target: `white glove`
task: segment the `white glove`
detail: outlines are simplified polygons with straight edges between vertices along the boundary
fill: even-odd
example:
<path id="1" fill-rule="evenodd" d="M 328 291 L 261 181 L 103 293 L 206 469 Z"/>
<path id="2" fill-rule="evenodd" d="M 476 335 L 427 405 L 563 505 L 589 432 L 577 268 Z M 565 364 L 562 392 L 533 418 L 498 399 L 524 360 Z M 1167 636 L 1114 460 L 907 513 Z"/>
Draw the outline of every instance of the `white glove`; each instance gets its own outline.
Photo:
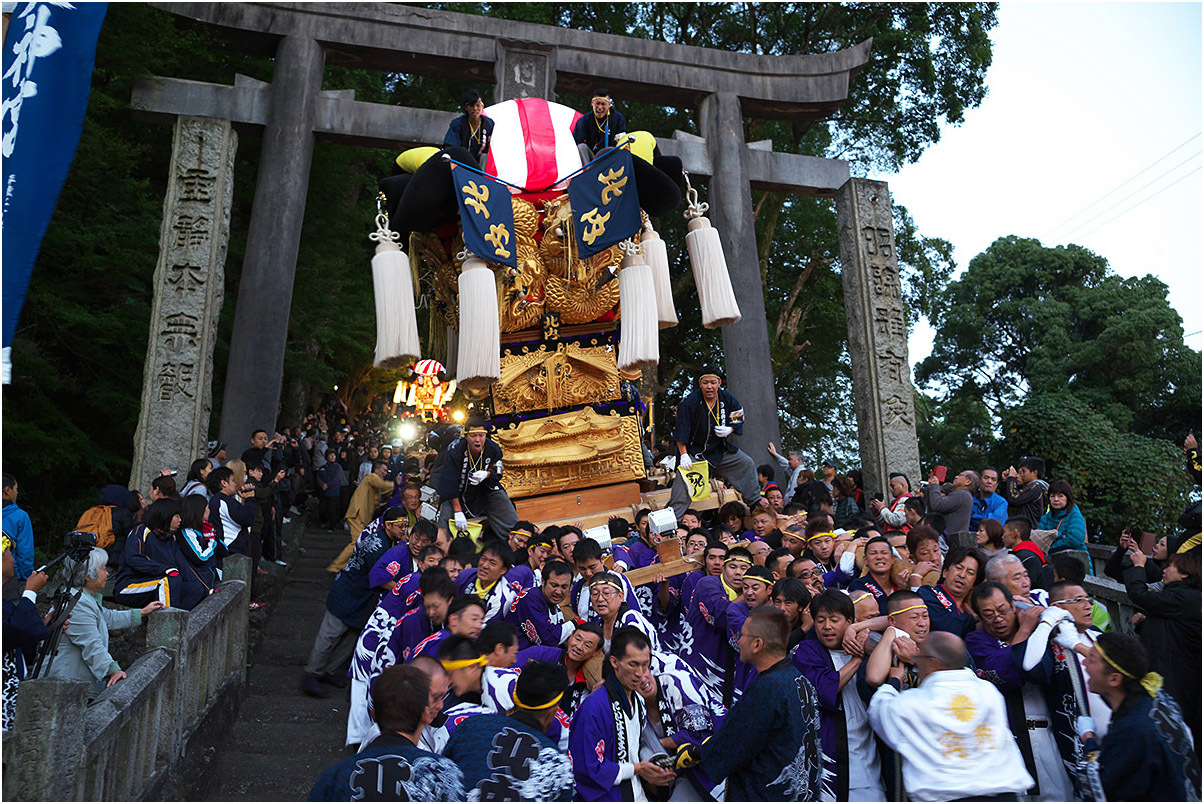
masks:
<path id="1" fill-rule="evenodd" d="M 1073 651 L 1077 645 L 1087 642 L 1080 635 L 1072 621 L 1063 621 L 1058 623 L 1055 629 L 1053 638 L 1056 643 L 1066 649 Z"/>
<path id="2" fill-rule="evenodd" d="M 1073 616 L 1067 610 L 1052 606 L 1045 609 L 1041 615 L 1040 622 L 1045 624 L 1053 628 L 1060 622 L 1065 621 L 1073 622 Z"/>
<path id="3" fill-rule="evenodd" d="M 721 425 L 716 425 L 713 429 L 716 436 L 720 438 L 725 438 L 731 435 L 733 431 L 733 427 Z"/>
<path id="4" fill-rule="evenodd" d="M 470 474 L 469 479 L 470 484 L 476 486 L 488 476 L 488 472 L 485 470 L 479 470 Z"/>
<path id="5" fill-rule="evenodd" d="M 692 460 L 688 453 L 684 453 L 679 456 L 678 461 L 678 467 L 682 469 L 689 470 L 692 466 Z"/>
<path id="6" fill-rule="evenodd" d="M 456 512 L 453 518 L 457 531 L 467 531 L 467 519 L 463 512 Z"/>
<path id="7" fill-rule="evenodd" d="M 838 563 L 838 567 L 843 574 L 848 575 L 852 575 L 855 568 L 856 552 L 852 549 L 846 549 L 841 555 Z"/>
<path id="8" fill-rule="evenodd" d="M 1089 732 L 1095 733 L 1095 726 L 1092 716 L 1081 715 L 1076 718 L 1075 724 L 1076 732 L 1081 739 Z"/>

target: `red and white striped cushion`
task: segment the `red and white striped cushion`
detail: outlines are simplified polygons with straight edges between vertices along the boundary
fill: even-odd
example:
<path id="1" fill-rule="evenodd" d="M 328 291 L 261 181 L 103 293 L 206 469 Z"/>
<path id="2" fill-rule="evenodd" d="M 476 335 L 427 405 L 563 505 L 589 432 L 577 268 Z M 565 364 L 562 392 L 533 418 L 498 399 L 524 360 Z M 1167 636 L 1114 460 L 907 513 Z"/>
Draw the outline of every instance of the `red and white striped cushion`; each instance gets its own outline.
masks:
<path id="1" fill-rule="evenodd" d="M 583 166 L 572 133 L 573 125 L 583 115 L 569 107 L 535 98 L 506 101 L 486 108 L 484 114 L 494 120 L 495 125 L 486 166 L 486 173 L 533 191 L 543 189 Z"/>

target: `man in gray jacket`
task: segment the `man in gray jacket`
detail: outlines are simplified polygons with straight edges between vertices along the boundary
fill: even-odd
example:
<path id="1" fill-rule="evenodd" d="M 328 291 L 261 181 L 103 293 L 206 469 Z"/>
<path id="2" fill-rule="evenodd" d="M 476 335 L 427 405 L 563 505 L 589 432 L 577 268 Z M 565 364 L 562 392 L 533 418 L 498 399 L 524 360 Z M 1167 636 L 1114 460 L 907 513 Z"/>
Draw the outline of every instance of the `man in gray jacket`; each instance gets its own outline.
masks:
<path id="1" fill-rule="evenodd" d="M 90 683 L 89 697 L 93 698 L 106 688 L 125 678 L 126 674 L 109 653 L 109 631 L 141 625 L 143 615 L 165 607 L 162 602 L 154 601 L 140 609 L 116 610 L 102 607 L 102 591 L 108 579 L 107 551 L 93 547 L 85 563 L 76 564 L 68 558 L 63 567 L 71 580 L 72 592 L 82 588 L 82 593 L 71 611 L 69 621 L 49 669 L 49 676 L 78 680 Z"/>
<path id="2" fill-rule="evenodd" d="M 979 475 L 975 472 L 967 470 L 954 477 L 952 481 L 953 490 L 946 494 L 942 493 L 940 481 L 934 475 L 929 477 L 924 496 L 928 512 L 938 513 L 944 516 L 946 524 L 945 533 L 950 534 L 968 531 L 976 494 L 980 484 Z"/>

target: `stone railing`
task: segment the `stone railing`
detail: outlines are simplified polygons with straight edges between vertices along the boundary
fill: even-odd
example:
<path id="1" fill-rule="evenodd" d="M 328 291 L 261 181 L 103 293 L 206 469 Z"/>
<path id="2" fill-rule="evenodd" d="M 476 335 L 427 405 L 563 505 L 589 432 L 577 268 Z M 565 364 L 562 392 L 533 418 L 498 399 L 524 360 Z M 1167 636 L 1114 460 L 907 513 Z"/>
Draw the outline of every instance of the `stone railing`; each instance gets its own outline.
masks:
<path id="1" fill-rule="evenodd" d="M 127 669 L 127 678 L 106 691 L 91 705 L 87 705 L 88 683 L 50 678 L 25 681 L 20 688 L 13 730 L 5 737 L 3 795 L 6 800 L 106 801 L 155 799 L 169 777 L 178 769 L 190 743 L 215 712 L 236 706 L 245 681 L 251 561 L 245 556 L 229 556 L 224 563 L 225 581 L 191 612 L 171 608 L 147 616 L 147 651 Z"/>

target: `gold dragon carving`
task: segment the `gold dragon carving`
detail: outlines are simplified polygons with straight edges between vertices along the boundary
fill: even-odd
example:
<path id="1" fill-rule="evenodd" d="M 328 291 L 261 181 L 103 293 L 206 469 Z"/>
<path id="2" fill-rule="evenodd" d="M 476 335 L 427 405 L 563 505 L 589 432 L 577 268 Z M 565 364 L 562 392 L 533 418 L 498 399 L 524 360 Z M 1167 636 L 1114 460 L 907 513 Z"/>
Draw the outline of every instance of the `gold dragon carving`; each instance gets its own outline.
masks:
<path id="1" fill-rule="evenodd" d="M 502 483 L 510 496 L 514 498 L 612 482 L 644 478 L 643 463 L 637 420 L 631 416 L 603 415 L 588 407 L 581 410 L 522 423 L 511 429 L 498 431 L 494 436 L 503 449 L 506 469 Z"/>

